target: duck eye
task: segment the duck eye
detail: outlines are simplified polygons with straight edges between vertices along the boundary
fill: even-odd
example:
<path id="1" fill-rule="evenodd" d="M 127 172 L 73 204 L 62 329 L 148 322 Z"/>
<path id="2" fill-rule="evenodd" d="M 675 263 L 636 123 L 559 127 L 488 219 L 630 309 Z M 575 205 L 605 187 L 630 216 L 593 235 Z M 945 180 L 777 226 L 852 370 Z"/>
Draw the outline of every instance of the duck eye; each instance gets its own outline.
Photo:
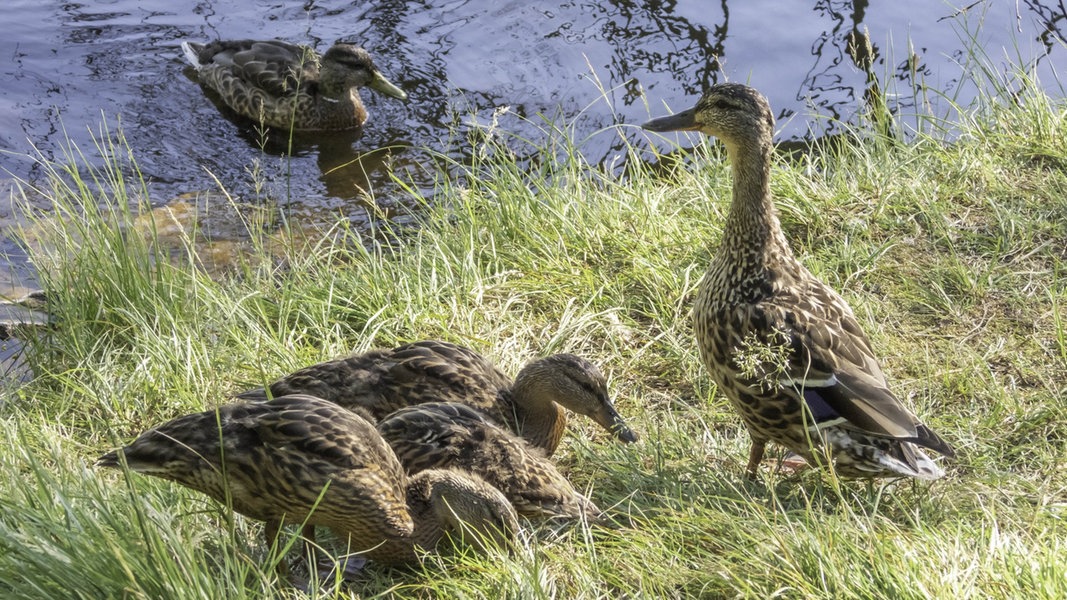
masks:
<path id="1" fill-rule="evenodd" d="M 725 100 L 720 98 L 715 98 L 717 99 L 712 99 L 709 103 L 710 107 L 719 110 L 727 110 L 732 108 L 732 104 Z"/>

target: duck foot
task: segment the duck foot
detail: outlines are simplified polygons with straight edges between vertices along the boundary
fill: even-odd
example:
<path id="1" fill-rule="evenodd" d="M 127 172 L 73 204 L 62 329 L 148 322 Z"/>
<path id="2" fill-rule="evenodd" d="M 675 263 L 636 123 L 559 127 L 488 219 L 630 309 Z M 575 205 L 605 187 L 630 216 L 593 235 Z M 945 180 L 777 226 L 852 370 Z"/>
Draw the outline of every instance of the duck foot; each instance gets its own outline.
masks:
<path id="1" fill-rule="evenodd" d="M 807 469 L 811 466 L 804 458 L 797 454 L 790 451 L 777 462 L 776 467 L 779 471 L 787 475 L 794 475 Z"/>
<path id="2" fill-rule="evenodd" d="M 328 557 L 320 557 L 317 563 L 318 569 L 320 573 L 325 573 L 322 579 L 324 581 L 331 581 L 339 577 L 346 582 L 354 582 L 359 580 L 367 563 L 367 559 L 358 555 L 348 555 L 342 557 L 336 561 Z"/>

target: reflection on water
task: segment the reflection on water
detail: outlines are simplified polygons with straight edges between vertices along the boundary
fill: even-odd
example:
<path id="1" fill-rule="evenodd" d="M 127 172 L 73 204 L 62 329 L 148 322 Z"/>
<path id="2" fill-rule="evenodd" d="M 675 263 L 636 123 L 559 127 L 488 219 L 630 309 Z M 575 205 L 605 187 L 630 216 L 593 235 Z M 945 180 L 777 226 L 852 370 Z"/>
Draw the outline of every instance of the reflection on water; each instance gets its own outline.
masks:
<path id="1" fill-rule="evenodd" d="M 402 213 L 404 200 L 390 176 L 393 170 L 424 194 L 431 195 L 435 181 L 425 148 L 463 163 L 471 152 L 465 130 L 496 117 L 500 128 L 520 138 L 538 139 L 539 114 L 556 123 L 568 122 L 590 161 L 610 161 L 622 151 L 623 139 L 638 139 L 635 128 L 611 129 L 616 123 L 639 123 L 665 109 L 686 107 L 709 85 L 725 79 L 748 82 L 764 91 L 778 111 L 781 140 L 834 131 L 833 119 L 852 120 L 875 97 L 900 115 L 923 113 L 951 117 L 950 106 L 920 92 L 928 86 L 965 105 L 976 91 L 966 87 L 960 65 L 971 68 L 970 39 L 980 40 L 994 74 L 1019 61 L 1052 85 L 1056 64 L 1063 70 L 1065 16 L 1061 0 L 947 4 L 822 0 L 784 3 L 687 0 L 531 3 L 512 0 L 462 0 L 443 2 L 309 0 L 302 3 L 223 0 L 113 0 L 103 3 L 8 0 L 5 7 L 6 34 L 0 43 L 5 84 L 0 94 L 0 168 L 31 182 L 43 176 L 39 167 L 18 154 L 39 152 L 45 159 L 61 159 L 69 139 L 92 161 L 99 160 L 89 133 L 105 118 L 120 128 L 150 186 L 153 203 L 160 204 L 180 194 L 215 189 L 219 183 L 248 203 L 266 198 L 302 217 L 348 215 L 358 227 Z M 249 125 L 227 120 L 184 74 L 179 41 L 271 36 L 323 48 L 338 40 L 367 46 L 381 69 L 409 93 L 409 103 L 363 94 L 372 117 L 360 135 L 312 135 L 291 140 L 266 137 Z M 0 202 L 0 223 L 12 217 L 4 202 Z"/>

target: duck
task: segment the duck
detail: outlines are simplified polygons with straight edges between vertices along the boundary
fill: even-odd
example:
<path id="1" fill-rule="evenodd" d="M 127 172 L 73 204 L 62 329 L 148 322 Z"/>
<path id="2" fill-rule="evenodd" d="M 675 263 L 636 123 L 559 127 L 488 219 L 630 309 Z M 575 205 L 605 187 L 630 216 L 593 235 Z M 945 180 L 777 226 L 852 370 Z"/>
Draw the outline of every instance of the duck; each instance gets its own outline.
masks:
<path id="1" fill-rule="evenodd" d="M 793 253 L 779 221 L 769 184 L 775 120 L 768 101 L 758 90 L 742 84 L 724 83 L 710 86 L 693 108 L 645 122 L 642 127 L 650 132 L 697 131 L 718 138 L 725 147 L 732 169 L 732 198 L 721 241 L 699 287 L 691 317 L 700 356 L 717 387 L 741 417 L 752 440 L 745 473 L 755 479 L 768 442 L 778 444 L 803 458 L 808 464 L 831 469 L 841 477 L 938 479 L 945 473 L 923 449 L 954 457 L 954 449 L 903 405 L 890 388 L 867 335 L 842 296 L 810 273 Z"/>
<path id="2" fill-rule="evenodd" d="M 199 83 L 217 96 L 223 105 L 245 118 L 268 127 L 288 131 L 338 131 L 360 128 L 369 116 L 358 91 L 359 87 L 367 87 L 390 97 L 405 101 L 407 94 L 387 79 L 377 68 L 366 50 L 352 44 L 336 43 L 321 55 L 310 47 L 277 40 L 221 40 L 204 44 L 187 41 L 182 42 L 183 53 L 196 72 Z"/>
<path id="3" fill-rule="evenodd" d="M 287 395 L 262 403 L 237 402 L 176 418 L 144 432 L 126 446 L 102 455 L 95 463 L 98 467 L 119 468 L 168 480 L 200 492 L 250 518 L 265 522 L 264 532 L 268 545 L 275 543 L 281 527 L 287 523 L 304 524 L 305 538 L 313 542 L 315 526 L 327 527 L 348 542 L 348 552 L 387 565 L 412 564 L 446 540 L 483 552 L 512 543 L 518 530 L 517 513 L 502 493 L 476 475 L 456 469 L 428 469 L 408 478 L 396 455 L 370 422 L 356 414 L 326 400 L 307 395 Z"/>
<path id="4" fill-rule="evenodd" d="M 39 331 L 52 325 L 52 317 L 48 310 L 48 294 L 43 290 L 36 290 L 20 289 L 17 294 L 10 298 L 0 295 L 0 343 L 10 339 L 32 335 L 35 330 Z"/>
<path id="5" fill-rule="evenodd" d="M 562 439 L 567 423 L 565 408 L 590 418 L 622 442 L 635 443 L 639 438 L 617 411 L 609 396 L 605 377 L 594 364 L 573 354 L 556 354 L 528 362 L 512 380 L 486 358 L 468 348 L 445 341 L 423 340 L 388 349 L 381 349 L 311 365 L 279 379 L 269 385 L 237 394 L 238 399 L 256 401 L 293 393 L 306 393 L 335 402 L 352 410 L 356 410 L 376 421 L 399 409 L 428 402 L 457 402 L 476 409 L 494 423 L 507 428 L 551 457 Z"/>
<path id="6" fill-rule="evenodd" d="M 378 422 L 377 429 L 382 438 L 390 445 L 409 475 L 432 469 L 457 468 L 478 475 L 493 487 L 500 490 L 521 516 L 531 519 L 548 519 L 567 520 L 578 519 L 597 520 L 602 512 L 592 501 L 576 491 L 567 479 L 540 449 L 489 420 L 485 415 L 464 404 L 453 402 L 429 402 L 396 410 Z"/>

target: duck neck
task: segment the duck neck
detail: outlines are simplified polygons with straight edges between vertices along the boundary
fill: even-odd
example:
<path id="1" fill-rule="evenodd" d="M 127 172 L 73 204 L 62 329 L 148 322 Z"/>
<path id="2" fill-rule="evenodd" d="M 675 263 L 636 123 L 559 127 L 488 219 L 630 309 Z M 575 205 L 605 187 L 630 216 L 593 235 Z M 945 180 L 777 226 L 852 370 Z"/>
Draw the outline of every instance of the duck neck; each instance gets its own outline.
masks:
<path id="1" fill-rule="evenodd" d="M 792 257 L 792 253 L 782 231 L 770 190 L 770 172 L 772 145 L 769 135 L 761 135 L 757 139 L 726 144 L 732 166 L 733 180 L 732 205 L 725 225 L 720 254 L 726 256 L 732 264 L 760 270 L 785 257 Z"/>
<path id="2" fill-rule="evenodd" d="M 519 378 L 512 390 L 513 410 L 517 434 L 535 446 L 544 450 L 547 456 L 551 456 L 559 445 L 566 427 L 566 414 L 564 409 L 554 401 L 545 399 L 544 393 L 537 389 L 536 382 L 527 382 Z"/>
<path id="3" fill-rule="evenodd" d="M 356 88 L 351 88 L 343 92 L 340 97 L 334 97 L 321 93 L 322 89 L 320 85 L 320 94 L 317 102 L 314 102 L 309 110 L 317 115 L 317 120 L 329 123 L 336 123 L 339 128 L 349 128 L 361 126 L 367 120 L 368 114 L 361 102 Z"/>
<path id="4" fill-rule="evenodd" d="M 318 77 L 313 85 L 317 86 L 317 93 L 335 101 L 346 101 L 350 94 L 355 88 L 346 79 L 343 71 L 340 66 L 333 61 L 327 60 L 320 61 Z"/>

